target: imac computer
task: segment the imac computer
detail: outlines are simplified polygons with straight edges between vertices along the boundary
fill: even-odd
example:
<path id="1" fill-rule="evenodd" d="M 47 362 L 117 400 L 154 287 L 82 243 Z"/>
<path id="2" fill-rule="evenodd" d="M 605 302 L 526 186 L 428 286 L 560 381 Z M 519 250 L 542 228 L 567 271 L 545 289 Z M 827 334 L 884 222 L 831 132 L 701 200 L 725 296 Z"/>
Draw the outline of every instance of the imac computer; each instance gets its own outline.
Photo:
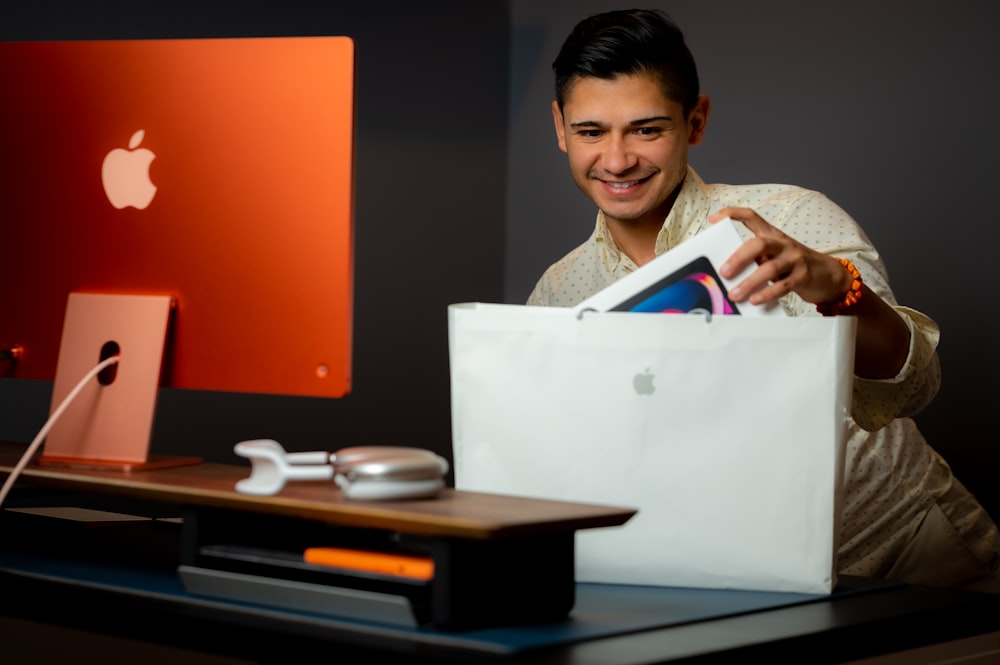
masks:
<path id="1" fill-rule="evenodd" d="M 158 459 L 148 450 L 159 387 L 341 399 L 351 391 L 354 108 L 354 42 L 346 36 L 0 42 L 0 158 L 4 166 L 0 186 L 0 377 L 53 380 L 52 412 L 65 401 L 88 371 L 110 357 L 118 360 L 82 387 L 50 429 L 38 464 L 129 470 L 193 462 L 198 458 Z"/>

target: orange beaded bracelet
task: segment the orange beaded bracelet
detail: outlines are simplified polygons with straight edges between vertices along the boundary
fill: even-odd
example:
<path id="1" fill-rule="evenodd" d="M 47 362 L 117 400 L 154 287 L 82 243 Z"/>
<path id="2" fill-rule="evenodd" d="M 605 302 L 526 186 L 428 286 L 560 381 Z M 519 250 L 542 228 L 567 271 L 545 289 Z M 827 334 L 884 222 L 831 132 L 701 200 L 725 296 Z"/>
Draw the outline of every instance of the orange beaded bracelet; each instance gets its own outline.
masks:
<path id="1" fill-rule="evenodd" d="M 851 275 L 852 279 L 851 287 L 842 299 L 821 303 L 816 305 L 817 311 L 824 316 L 832 316 L 843 314 L 859 302 L 862 296 L 863 288 L 863 282 L 859 270 L 849 261 L 842 258 L 836 259 L 846 268 Z"/>

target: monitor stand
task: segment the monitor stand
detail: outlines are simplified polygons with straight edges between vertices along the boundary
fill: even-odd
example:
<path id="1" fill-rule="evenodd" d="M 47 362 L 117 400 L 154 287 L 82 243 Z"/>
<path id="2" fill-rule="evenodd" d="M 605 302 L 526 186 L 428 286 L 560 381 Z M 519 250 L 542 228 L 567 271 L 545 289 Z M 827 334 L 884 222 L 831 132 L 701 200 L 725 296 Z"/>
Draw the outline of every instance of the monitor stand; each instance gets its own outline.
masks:
<path id="1" fill-rule="evenodd" d="M 197 464 L 203 461 L 198 457 L 152 456 L 149 451 L 169 321 L 174 302 L 170 295 L 139 295 L 73 292 L 69 295 L 52 396 L 50 418 L 85 376 L 110 355 L 119 355 L 119 361 L 85 384 L 51 427 L 37 464 L 44 466 L 130 471 Z"/>

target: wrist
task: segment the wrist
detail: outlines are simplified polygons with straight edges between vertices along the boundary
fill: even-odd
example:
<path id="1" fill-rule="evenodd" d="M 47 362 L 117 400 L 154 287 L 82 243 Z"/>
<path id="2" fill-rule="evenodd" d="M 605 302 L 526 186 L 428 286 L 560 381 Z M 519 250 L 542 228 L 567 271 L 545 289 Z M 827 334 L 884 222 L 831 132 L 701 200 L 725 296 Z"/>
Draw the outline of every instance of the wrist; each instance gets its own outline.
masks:
<path id="1" fill-rule="evenodd" d="M 817 311 L 824 316 L 834 316 L 844 314 L 849 314 L 851 309 L 861 300 L 863 292 L 863 280 L 857 268 L 847 259 L 837 258 L 849 274 L 851 279 L 850 286 L 844 295 L 839 297 L 816 305 Z"/>

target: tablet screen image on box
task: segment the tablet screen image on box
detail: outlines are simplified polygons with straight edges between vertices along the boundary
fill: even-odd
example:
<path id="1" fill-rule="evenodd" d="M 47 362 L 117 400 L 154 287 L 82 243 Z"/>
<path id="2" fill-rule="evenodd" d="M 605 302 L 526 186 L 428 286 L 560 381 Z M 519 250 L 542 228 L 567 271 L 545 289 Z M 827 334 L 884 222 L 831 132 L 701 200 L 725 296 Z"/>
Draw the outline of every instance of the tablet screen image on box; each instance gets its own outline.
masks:
<path id="1" fill-rule="evenodd" d="M 729 299 L 727 290 L 708 258 L 699 256 L 681 268 L 611 308 L 611 311 L 623 311 L 665 313 L 739 314 L 739 308 Z"/>

